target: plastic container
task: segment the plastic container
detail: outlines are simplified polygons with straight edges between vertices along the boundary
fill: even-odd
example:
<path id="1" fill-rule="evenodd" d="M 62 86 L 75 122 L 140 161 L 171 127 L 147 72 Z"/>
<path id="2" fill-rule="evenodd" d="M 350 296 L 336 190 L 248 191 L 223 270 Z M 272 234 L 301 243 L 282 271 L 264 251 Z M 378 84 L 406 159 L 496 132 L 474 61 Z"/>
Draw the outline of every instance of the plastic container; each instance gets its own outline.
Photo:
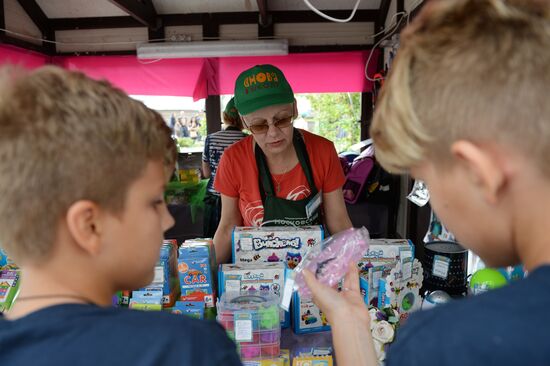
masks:
<path id="1" fill-rule="evenodd" d="M 217 305 L 218 314 L 217 319 L 220 324 L 225 328 L 228 335 L 237 345 L 238 352 L 242 360 L 252 360 L 273 358 L 279 356 L 280 352 L 280 338 L 281 334 L 280 319 L 279 299 L 273 295 L 267 294 L 261 294 L 242 295 L 232 292 L 226 292 L 222 296 Z"/>

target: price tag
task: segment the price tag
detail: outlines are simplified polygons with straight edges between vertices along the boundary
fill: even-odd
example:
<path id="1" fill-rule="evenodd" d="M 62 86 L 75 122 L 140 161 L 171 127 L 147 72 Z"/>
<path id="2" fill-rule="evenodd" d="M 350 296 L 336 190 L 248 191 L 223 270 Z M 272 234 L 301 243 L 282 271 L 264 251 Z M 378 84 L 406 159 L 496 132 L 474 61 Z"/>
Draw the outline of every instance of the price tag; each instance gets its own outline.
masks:
<path id="1" fill-rule="evenodd" d="M 383 267 L 373 267 L 372 270 L 372 285 L 374 289 L 378 289 L 379 285 L 379 281 L 382 276 L 383 272 Z"/>
<path id="2" fill-rule="evenodd" d="M 235 340 L 239 342 L 252 342 L 253 338 L 252 319 L 252 315 L 249 313 L 243 312 L 239 312 L 234 314 L 235 333 Z"/>
<path id="3" fill-rule="evenodd" d="M 156 266 L 154 270 L 154 278 L 152 283 L 155 284 L 162 284 L 164 281 L 164 266 Z"/>
<path id="4" fill-rule="evenodd" d="M 445 280 L 447 279 L 450 265 L 450 259 L 446 257 L 437 255 L 434 256 L 434 257 L 432 273 L 433 276 L 439 277 Z"/>
<path id="5" fill-rule="evenodd" d="M 291 298 L 292 296 L 294 283 L 295 281 L 295 275 L 294 271 L 287 271 L 286 274 L 285 279 L 285 283 L 281 304 L 281 308 L 287 311 L 289 310 Z"/>
<path id="6" fill-rule="evenodd" d="M 241 288 L 241 281 L 237 279 L 232 279 L 234 280 L 226 280 L 225 285 L 226 292 L 240 292 Z"/>
<path id="7" fill-rule="evenodd" d="M 412 258 L 410 257 L 403 261 L 402 270 L 403 279 L 408 279 L 412 277 L 412 263 L 413 265 Z"/>
<path id="8" fill-rule="evenodd" d="M 241 251 L 252 251 L 253 249 L 252 238 L 250 237 L 245 237 L 241 236 L 240 241 L 240 245 Z"/>

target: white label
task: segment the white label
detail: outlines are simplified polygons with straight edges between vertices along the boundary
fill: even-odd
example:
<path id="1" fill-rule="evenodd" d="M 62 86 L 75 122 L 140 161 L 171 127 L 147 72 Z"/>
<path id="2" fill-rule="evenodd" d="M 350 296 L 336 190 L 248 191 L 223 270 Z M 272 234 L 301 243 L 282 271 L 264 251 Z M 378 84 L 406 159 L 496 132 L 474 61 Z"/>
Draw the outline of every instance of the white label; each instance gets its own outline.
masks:
<path id="1" fill-rule="evenodd" d="M 410 250 L 401 250 L 400 252 L 401 260 L 403 261 L 408 258 L 412 258 L 412 251 Z"/>
<path id="2" fill-rule="evenodd" d="M 241 237 L 240 240 L 241 251 L 253 251 L 252 238 L 248 237 Z"/>
<path id="3" fill-rule="evenodd" d="M 164 267 L 162 266 L 156 266 L 154 272 L 154 279 L 152 283 L 155 284 L 163 284 L 164 280 Z"/>
<path id="4" fill-rule="evenodd" d="M 447 280 L 450 263 L 450 259 L 446 257 L 435 255 L 434 257 L 432 273 L 433 276 L 439 277 L 445 280 Z"/>
<path id="5" fill-rule="evenodd" d="M 282 307 L 285 311 L 289 311 L 290 303 L 293 291 L 294 281 L 295 283 L 293 276 L 290 275 L 286 277 L 285 285 L 283 293 L 283 295 L 281 303 L 281 309 Z"/>
<path id="6" fill-rule="evenodd" d="M 235 327 L 235 340 L 239 342 L 250 342 L 253 340 L 252 327 L 252 323 L 251 314 L 247 313 L 234 313 Z"/>
<path id="7" fill-rule="evenodd" d="M 379 281 L 382 276 L 383 272 L 383 270 L 381 269 L 377 269 L 372 271 L 372 281 L 373 281 L 372 285 L 374 289 L 378 289 L 379 285 Z"/>
<path id="8" fill-rule="evenodd" d="M 412 277 L 412 261 L 409 260 L 409 261 L 404 262 L 402 268 L 403 279 L 408 279 Z"/>
<path id="9" fill-rule="evenodd" d="M 225 284 L 225 288 L 226 292 L 240 292 L 241 288 L 241 281 L 239 280 L 226 280 Z"/>

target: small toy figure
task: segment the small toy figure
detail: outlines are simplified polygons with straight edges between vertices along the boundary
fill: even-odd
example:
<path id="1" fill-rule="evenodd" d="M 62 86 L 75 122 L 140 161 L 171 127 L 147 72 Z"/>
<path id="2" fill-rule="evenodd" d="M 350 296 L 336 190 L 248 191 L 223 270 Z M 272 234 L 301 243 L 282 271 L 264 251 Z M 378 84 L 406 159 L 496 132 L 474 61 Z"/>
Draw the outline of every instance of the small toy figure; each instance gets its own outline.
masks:
<path id="1" fill-rule="evenodd" d="M 286 262 L 289 269 L 294 269 L 299 264 L 302 259 L 302 257 L 301 253 L 296 253 L 288 252 L 286 256 Z"/>

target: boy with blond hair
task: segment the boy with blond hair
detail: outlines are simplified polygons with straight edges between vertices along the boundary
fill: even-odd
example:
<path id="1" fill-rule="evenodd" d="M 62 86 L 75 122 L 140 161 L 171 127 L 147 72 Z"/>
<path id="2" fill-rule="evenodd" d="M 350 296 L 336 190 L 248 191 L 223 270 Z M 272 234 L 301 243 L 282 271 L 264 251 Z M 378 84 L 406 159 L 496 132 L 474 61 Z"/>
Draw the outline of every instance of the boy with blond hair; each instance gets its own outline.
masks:
<path id="1" fill-rule="evenodd" d="M 464 300 L 457 300 L 437 308 L 412 314 L 406 324 L 398 330 L 396 342 L 390 346 L 387 365 L 550 365 L 550 350 L 547 333 L 550 328 L 550 245 L 548 237 L 550 200 L 550 105 L 547 98 L 550 85 L 550 6 L 547 0 L 434 0 L 428 2 L 418 18 L 403 32 L 401 47 L 378 103 L 371 131 L 378 159 L 385 168 L 395 172 L 407 171 L 429 186 L 432 207 L 465 247 L 477 253 L 488 266 L 499 267 L 522 263 L 530 274 L 525 280 Z M 316 301 L 331 323 L 339 366 L 375 364 L 367 308 L 362 304 L 357 284 L 357 269 L 353 265 L 347 277 L 348 291 L 338 294 L 332 289 L 320 285 L 310 273 L 306 275 Z"/>
<path id="2" fill-rule="evenodd" d="M 22 282 L 19 295 L 13 308 L 0 319 L 0 358 L 5 365 L 203 365 L 241 365 L 233 345 L 217 324 L 164 313 L 147 313 L 110 307 L 112 295 L 117 290 L 144 286 L 152 281 L 164 233 L 174 222 L 167 210 L 163 197 L 165 185 L 174 168 L 176 151 L 170 130 L 160 115 L 103 81 L 93 81 L 82 74 L 48 66 L 29 73 L 4 69 L 0 83 L 0 245 L 22 269 Z"/>

